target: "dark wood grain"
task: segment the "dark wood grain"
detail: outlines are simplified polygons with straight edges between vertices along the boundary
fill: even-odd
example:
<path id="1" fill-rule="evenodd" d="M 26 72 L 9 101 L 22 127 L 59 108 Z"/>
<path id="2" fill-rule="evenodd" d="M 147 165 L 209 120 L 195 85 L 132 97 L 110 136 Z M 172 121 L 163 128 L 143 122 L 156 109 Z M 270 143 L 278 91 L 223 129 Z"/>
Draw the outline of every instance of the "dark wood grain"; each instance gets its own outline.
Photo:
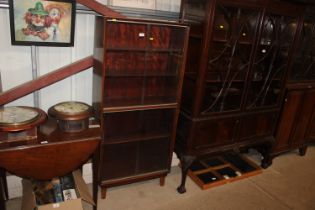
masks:
<path id="1" fill-rule="evenodd" d="M 102 198 L 106 198 L 106 191 L 107 187 L 129 183 L 154 178 L 160 178 L 160 183 L 163 183 L 164 178 L 169 171 L 175 139 L 175 134 L 180 102 L 186 55 L 188 34 L 188 27 L 171 22 L 129 19 L 98 18 L 96 21 L 96 31 L 98 35 L 95 46 L 94 56 L 97 61 L 93 74 L 93 102 L 97 117 L 101 123 L 102 134 L 104 138 L 100 153 L 99 174 L 99 182 L 102 188 Z"/>
<path id="2" fill-rule="evenodd" d="M 301 19 L 301 23 L 298 27 L 298 33 L 296 37 L 296 42 L 294 52 L 294 54 L 291 59 L 291 66 L 290 71 L 287 77 L 286 92 L 287 96 L 283 106 L 281 117 L 279 121 L 279 125 L 276 134 L 276 143 L 273 149 L 273 156 L 279 155 L 285 152 L 298 149 L 301 156 L 305 155 L 308 144 L 313 143 L 315 138 L 314 133 L 315 123 L 314 119 L 315 105 L 315 69 L 313 64 L 314 56 L 314 40 L 315 34 L 313 29 L 315 24 L 311 14 L 308 13 L 308 8 Z"/>
<path id="3" fill-rule="evenodd" d="M 273 151 L 274 156 L 278 155 L 285 152 L 299 148 L 305 148 L 306 144 L 312 139 L 312 130 L 314 126 L 313 114 L 315 109 L 315 89 L 310 89 L 304 86 L 304 89 L 301 89 L 301 86 L 297 85 L 298 89 L 288 89 L 287 94 L 286 100 L 282 111 L 276 134 L 276 142 Z"/>
<path id="4" fill-rule="evenodd" d="M 212 155 L 230 150 L 237 151 L 251 147 L 258 149 L 263 156 L 262 166 L 267 167 L 272 163 L 271 148 L 274 141 L 274 133 L 280 112 L 285 89 L 286 76 L 289 69 L 300 27 L 304 8 L 293 4 L 270 0 L 217 0 L 213 1 L 191 0 L 182 0 L 181 20 L 192 28 L 189 38 L 188 55 L 184 79 L 182 103 L 177 132 L 177 138 L 175 150 L 184 168 L 181 185 L 178 189 L 180 193 L 185 192 L 185 175 L 192 159 L 207 155 Z"/>

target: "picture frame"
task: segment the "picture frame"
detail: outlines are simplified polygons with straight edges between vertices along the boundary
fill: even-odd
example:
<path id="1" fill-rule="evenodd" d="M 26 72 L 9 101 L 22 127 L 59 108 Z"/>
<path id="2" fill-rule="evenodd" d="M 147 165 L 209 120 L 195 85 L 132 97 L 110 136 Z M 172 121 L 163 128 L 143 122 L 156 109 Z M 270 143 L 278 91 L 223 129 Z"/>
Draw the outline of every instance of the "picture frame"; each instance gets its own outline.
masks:
<path id="1" fill-rule="evenodd" d="M 24 45 L 47 46 L 52 46 L 67 47 L 74 46 L 75 21 L 76 13 L 76 0 L 9 0 L 10 27 L 11 33 L 11 45 Z"/>
<path id="2" fill-rule="evenodd" d="M 126 7 L 133 8 L 148 9 L 152 9 L 152 10 L 156 9 L 156 0 L 110 0 L 110 2 L 109 2 L 111 6 Z"/>

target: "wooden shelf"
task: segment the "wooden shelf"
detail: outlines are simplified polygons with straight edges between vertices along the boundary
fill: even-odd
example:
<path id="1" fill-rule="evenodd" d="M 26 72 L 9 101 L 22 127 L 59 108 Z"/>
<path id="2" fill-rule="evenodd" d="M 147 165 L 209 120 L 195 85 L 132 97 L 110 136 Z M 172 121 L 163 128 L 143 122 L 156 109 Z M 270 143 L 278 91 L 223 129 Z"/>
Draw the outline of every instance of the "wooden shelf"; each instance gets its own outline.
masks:
<path id="1" fill-rule="evenodd" d="M 141 134 L 131 136 L 129 135 L 125 137 L 115 138 L 107 138 L 105 142 L 104 140 L 104 144 L 121 144 L 130 142 L 141 141 L 147 141 L 155 139 L 167 138 L 171 137 L 170 136 L 169 132 L 164 132 L 166 133 L 160 133 L 162 134 L 156 133 L 152 133 L 140 135 Z"/>
<path id="2" fill-rule="evenodd" d="M 153 53 L 161 53 L 178 54 L 182 54 L 182 50 L 178 49 L 174 49 L 156 48 L 137 48 L 119 47 L 109 47 L 105 50 L 108 51 L 129 51 L 136 52 Z"/>
<path id="3" fill-rule="evenodd" d="M 106 76 L 107 78 L 110 77 L 177 77 L 178 75 L 177 73 L 173 73 L 157 72 L 153 72 L 147 71 L 149 72 L 132 73 L 127 73 L 124 71 L 119 72 L 115 72 L 115 70 L 107 70 Z M 130 71 L 132 72 L 132 70 Z"/>
<path id="4" fill-rule="evenodd" d="M 230 41 L 226 39 L 214 38 L 211 40 L 214 42 L 224 43 L 228 43 Z M 248 41 L 243 41 L 245 40 L 239 39 L 241 40 L 237 42 L 237 44 L 252 45 L 253 44 L 253 40 L 252 42 Z"/>
<path id="5" fill-rule="evenodd" d="M 101 110 L 103 110 L 103 113 L 110 113 L 117 112 L 130 111 L 143 110 L 160 109 L 177 108 L 178 104 L 176 103 L 159 103 L 157 104 L 148 104 L 140 105 L 122 106 L 117 106 L 105 107 Z"/>

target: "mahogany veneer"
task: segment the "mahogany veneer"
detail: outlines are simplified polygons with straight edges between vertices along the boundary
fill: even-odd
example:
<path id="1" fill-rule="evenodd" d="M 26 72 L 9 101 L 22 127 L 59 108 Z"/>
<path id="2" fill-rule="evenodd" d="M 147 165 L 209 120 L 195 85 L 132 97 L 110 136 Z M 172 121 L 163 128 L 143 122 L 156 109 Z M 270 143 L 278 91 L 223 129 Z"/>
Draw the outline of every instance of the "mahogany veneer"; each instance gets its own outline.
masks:
<path id="1" fill-rule="evenodd" d="M 186 192 L 185 183 L 187 171 L 194 160 L 203 156 L 226 152 L 230 150 L 243 151 L 253 146 L 263 154 L 262 166 L 266 169 L 271 163 L 271 149 L 275 141 L 274 134 L 281 109 L 285 88 L 286 77 L 290 64 L 304 8 L 298 5 L 269 0 L 216 0 L 212 1 L 196 0 L 182 0 L 181 17 L 182 21 L 190 26 L 191 30 L 189 39 L 188 54 L 183 86 L 181 109 L 177 131 L 177 136 L 175 150 L 181 161 L 182 171 L 182 182 L 178 189 L 180 193 Z"/>

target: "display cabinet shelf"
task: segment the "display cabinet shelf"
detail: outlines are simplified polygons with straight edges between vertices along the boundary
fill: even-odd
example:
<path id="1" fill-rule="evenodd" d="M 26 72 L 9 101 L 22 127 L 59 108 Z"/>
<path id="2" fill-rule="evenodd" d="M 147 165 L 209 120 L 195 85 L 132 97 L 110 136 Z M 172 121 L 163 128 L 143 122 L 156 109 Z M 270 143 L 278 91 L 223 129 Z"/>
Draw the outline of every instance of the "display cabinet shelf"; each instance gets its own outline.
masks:
<path id="1" fill-rule="evenodd" d="M 106 144 L 122 144 L 130 142 L 139 141 L 149 141 L 153 139 L 164 138 L 170 138 L 169 133 L 165 133 L 164 135 L 160 133 L 151 133 L 147 134 L 142 134 L 131 136 L 122 137 L 118 138 L 109 138 Z"/>
<path id="2" fill-rule="evenodd" d="M 130 73 L 124 73 L 124 71 L 120 72 L 111 72 L 111 70 L 108 71 L 111 73 L 107 73 L 107 77 L 177 77 L 177 74 L 175 73 L 169 73 L 159 72 L 161 73 L 155 72 L 151 72 L 143 74 L 139 73 L 140 74 L 134 73 L 136 74 Z"/>
<path id="3" fill-rule="evenodd" d="M 120 97 L 118 98 L 110 98 L 104 102 L 104 106 L 103 111 L 106 112 L 122 111 L 125 110 L 125 111 L 132 110 L 136 110 L 143 109 L 141 110 L 156 108 L 165 108 L 170 107 L 174 108 L 177 104 L 173 97 L 148 97 L 144 100 L 140 98 L 128 98 Z"/>
<path id="4" fill-rule="evenodd" d="M 230 45 L 233 43 L 231 43 L 232 41 L 230 40 L 222 39 L 219 37 L 214 37 L 212 40 L 212 42 L 223 43 L 225 43 L 225 45 Z M 250 45 L 252 45 L 252 43 L 249 39 L 249 41 L 243 40 L 241 40 L 237 42 L 237 44 Z"/>
<path id="5" fill-rule="evenodd" d="M 109 113 L 125 111 L 140 110 L 145 110 L 156 109 L 175 108 L 177 107 L 177 103 L 162 103 L 160 104 L 152 103 L 150 104 L 139 105 L 125 106 L 118 106 L 106 107 L 102 109 L 103 113 Z"/>
<path id="6" fill-rule="evenodd" d="M 170 49 L 160 48 L 129 48 L 125 47 L 117 48 L 111 47 L 106 50 L 116 52 L 124 51 L 128 52 L 129 51 L 134 52 L 151 53 L 161 53 L 174 54 L 181 53 L 181 51 L 180 49 L 176 49 L 168 48 Z"/>

